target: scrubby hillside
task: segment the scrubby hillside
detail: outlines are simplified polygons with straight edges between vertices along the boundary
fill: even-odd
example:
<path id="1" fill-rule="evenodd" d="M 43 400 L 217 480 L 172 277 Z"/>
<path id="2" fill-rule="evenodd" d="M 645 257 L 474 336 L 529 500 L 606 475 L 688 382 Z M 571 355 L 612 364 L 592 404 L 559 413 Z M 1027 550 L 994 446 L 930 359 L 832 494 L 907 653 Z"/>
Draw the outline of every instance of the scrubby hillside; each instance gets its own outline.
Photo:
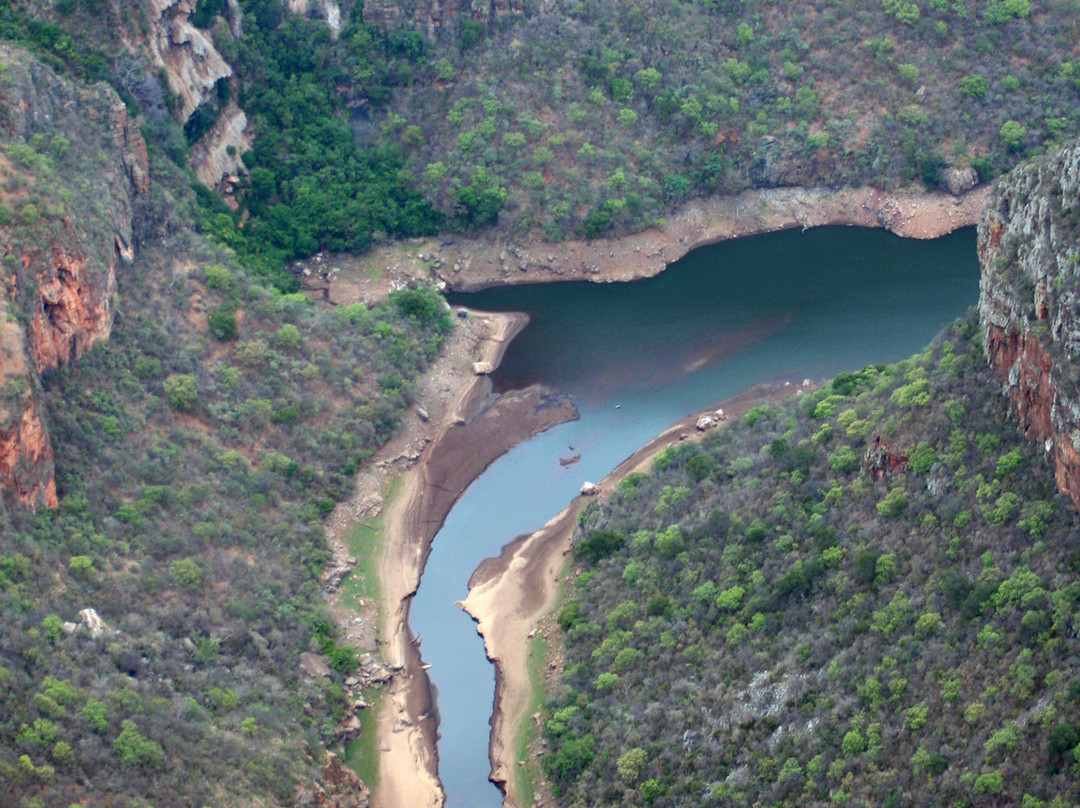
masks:
<path id="1" fill-rule="evenodd" d="M 230 256 L 193 233 L 194 200 L 182 174 L 152 141 L 136 203 L 126 195 L 123 107 L 111 92 L 71 84 L 25 53 L 4 48 L 6 77 L 0 88 L 0 166 L 6 178 L 0 212 L 8 315 L 4 333 L 3 429 L 24 420 L 31 403 L 49 451 L 52 502 L 7 503 L 0 520 L 0 807 L 47 808 L 77 804 L 129 806 L 310 804 L 331 780 L 340 779 L 358 800 L 364 794 L 346 774 L 317 771 L 338 741 L 334 728 L 356 699 L 343 684 L 357 663 L 354 649 L 341 646 L 319 588 L 329 554 L 322 523 L 357 468 L 390 435 L 410 398 L 413 381 L 434 357 L 451 324 L 446 305 L 428 289 L 402 290 L 370 309 L 359 303 L 330 310 L 260 286 Z M 332 668 L 324 673 L 299 666 L 304 651 L 320 655 Z M 78 320 L 100 304 L 101 334 Z"/>
<path id="2" fill-rule="evenodd" d="M 0 530 L 0 587 L 4 615 L 0 648 L 0 778 L 23 799 L 2 805 L 66 805 L 78 800 L 123 805 L 290 804 L 302 783 L 310 783 L 350 699 L 341 684 L 356 664 L 356 653 L 335 643 L 336 630 L 320 596 L 319 577 L 329 557 L 321 520 L 347 488 L 351 472 L 389 435 L 409 396 L 411 382 L 440 344 L 439 303 L 432 294 L 404 291 L 370 312 L 361 305 L 328 313 L 301 299 L 271 296 L 192 244 L 181 261 L 154 251 L 139 259 L 118 285 L 124 303 L 111 339 L 47 381 L 45 399 L 56 453 L 58 509 L 9 514 Z M 323 654 L 335 667 L 329 677 L 304 678 L 298 665 L 305 650 Z M 78 613 L 94 608 L 106 624 L 99 637 Z"/>
<path id="3" fill-rule="evenodd" d="M 762 187 L 817 184 L 967 188 L 1052 145 L 1080 125 L 1078 18 L 1072 0 L 1033 5 L 1026 0 L 936 0 L 863 4 L 832 0 L 810 4 L 640 0 L 467 3 L 247 0 L 173 0 L 169 2 L 68 0 L 46 3 L 6 0 L 0 5 L 0 35 L 19 39 L 83 75 L 108 79 L 156 123 L 165 109 L 184 126 L 183 142 L 167 136 L 175 159 L 193 163 L 203 179 L 241 207 L 205 226 L 265 266 L 321 248 L 359 250 L 384 238 L 443 230 L 480 230 L 497 223 L 516 238 L 598 237 L 649 227 L 691 197 Z M 230 217 L 253 217 L 242 233 L 228 227 Z"/>
<path id="4" fill-rule="evenodd" d="M 658 457 L 650 474 L 629 477 L 612 496 L 585 511 L 575 543 L 576 572 L 558 622 L 566 631 L 566 672 L 544 723 L 546 773 L 561 805 L 816 804 L 890 805 L 1075 803 L 1074 750 L 1080 740 L 1080 669 L 1076 619 L 1080 593 L 1076 512 L 1067 497 L 1056 494 L 1053 475 L 1039 448 L 1024 441 L 1006 415 L 1006 402 L 982 355 L 977 321 L 972 315 L 911 360 L 843 375 L 813 394 L 758 409 L 701 441 L 672 448 Z"/>

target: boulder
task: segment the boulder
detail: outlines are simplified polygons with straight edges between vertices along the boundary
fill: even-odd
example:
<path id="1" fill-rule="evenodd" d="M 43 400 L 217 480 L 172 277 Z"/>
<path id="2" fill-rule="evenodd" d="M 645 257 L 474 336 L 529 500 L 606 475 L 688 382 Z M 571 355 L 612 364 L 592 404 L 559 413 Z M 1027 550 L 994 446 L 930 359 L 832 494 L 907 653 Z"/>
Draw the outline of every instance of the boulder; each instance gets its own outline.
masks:
<path id="1" fill-rule="evenodd" d="M 489 362 L 475 362 L 472 367 L 474 374 L 479 376 L 482 375 L 488 375 L 494 371 L 494 366 Z"/>
<path id="2" fill-rule="evenodd" d="M 599 486 L 595 483 L 587 481 L 581 486 L 580 492 L 582 495 L 591 496 L 597 495 L 600 490 Z"/>
<path id="3" fill-rule="evenodd" d="M 360 719 L 355 715 L 347 715 L 335 728 L 333 734 L 335 739 L 339 742 L 346 743 L 359 737 L 362 733 L 362 728 Z"/>
<path id="4" fill-rule="evenodd" d="M 330 667 L 326 659 L 319 655 L 309 652 L 301 652 L 300 659 L 298 668 L 301 675 L 309 678 L 320 677 L 326 677 L 330 675 Z"/>
<path id="5" fill-rule="evenodd" d="M 709 415 L 703 415 L 696 421 L 696 428 L 700 431 L 704 431 L 713 428 L 718 424 L 715 418 Z"/>
<path id="6" fill-rule="evenodd" d="M 81 610 L 78 614 L 81 625 L 95 638 L 100 637 L 104 632 L 106 628 L 104 622 L 97 613 L 95 609 L 89 608 Z"/>
<path id="7" fill-rule="evenodd" d="M 966 192 L 976 186 L 978 182 L 978 175 L 974 168 L 968 167 L 961 168 L 955 167 L 950 167 L 944 170 L 944 180 L 949 193 L 957 196 Z"/>

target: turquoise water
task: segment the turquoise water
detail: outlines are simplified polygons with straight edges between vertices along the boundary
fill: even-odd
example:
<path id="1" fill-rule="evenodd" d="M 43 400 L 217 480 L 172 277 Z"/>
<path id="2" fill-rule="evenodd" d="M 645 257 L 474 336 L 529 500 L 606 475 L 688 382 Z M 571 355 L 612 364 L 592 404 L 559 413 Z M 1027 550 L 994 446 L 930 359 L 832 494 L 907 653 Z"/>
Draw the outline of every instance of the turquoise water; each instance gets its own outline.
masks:
<path id="1" fill-rule="evenodd" d="M 422 653 L 438 695 L 440 772 L 449 808 L 494 808 L 501 805 L 501 795 L 489 781 L 488 743 L 495 678 L 472 620 L 454 604 L 466 596 L 468 578 L 477 565 L 519 534 L 535 530 L 569 503 L 585 480 L 598 481 L 627 456 L 680 417 L 708 407 L 758 382 L 827 377 L 871 363 L 895 361 L 922 349 L 941 328 L 977 302 L 978 276 L 974 227 L 928 242 L 905 240 L 875 229 L 823 228 L 806 231 L 786 231 L 716 245 L 695 251 L 655 278 L 628 284 L 556 284 L 510 287 L 451 297 L 451 304 L 490 310 L 527 310 L 533 321 L 511 346 L 494 381 L 501 390 L 541 381 L 574 397 L 582 419 L 553 428 L 499 458 L 465 493 L 438 534 L 410 614 L 412 629 L 423 636 Z M 558 459 L 579 452 L 581 461 L 564 469 Z"/>

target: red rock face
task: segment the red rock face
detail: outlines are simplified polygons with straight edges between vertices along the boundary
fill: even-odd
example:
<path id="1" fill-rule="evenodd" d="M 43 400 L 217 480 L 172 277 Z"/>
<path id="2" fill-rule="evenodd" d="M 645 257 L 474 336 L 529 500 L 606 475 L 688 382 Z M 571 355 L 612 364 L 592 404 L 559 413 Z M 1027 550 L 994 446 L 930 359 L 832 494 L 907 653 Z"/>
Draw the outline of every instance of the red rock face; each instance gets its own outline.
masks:
<path id="1" fill-rule="evenodd" d="M 988 331 L 987 349 L 991 365 L 1002 382 L 1006 383 L 1010 407 L 1024 436 L 1049 446 L 1048 457 L 1054 470 L 1058 490 L 1069 495 L 1076 506 L 1080 509 L 1080 455 L 1072 445 L 1071 434 L 1080 428 L 1080 424 L 1066 421 L 1063 409 L 1059 407 L 1056 415 L 1059 422 L 1065 421 L 1065 429 L 1055 429 L 1055 403 L 1058 398 L 1051 374 L 1053 364 L 1051 358 L 1039 340 L 1030 334 L 1004 333 L 998 327 L 991 327 Z"/>
<path id="2" fill-rule="evenodd" d="M 990 364 L 1002 382 L 1007 384 L 1007 395 L 1021 431 L 1026 437 L 1044 442 L 1055 437 L 1051 415 L 1055 393 L 1051 377 L 1052 360 L 1040 341 L 1030 333 L 1020 333 L 1014 330 L 1004 331 L 999 327 L 991 325 L 988 329 L 987 351 Z"/>
<path id="3" fill-rule="evenodd" d="M 69 143 L 88 167 L 80 177 L 57 173 L 50 182 L 69 192 L 68 203 L 35 223 L 18 228 L 0 227 L 0 253 L 16 258 L 0 280 L 0 364 L 0 497 L 6 506 L 52 507 L 58 504 L 53 461 L 39 374 L 77 360 L 96 340 L 108 338 L 113 321 L 112 300 L 116 291 L 115 262 L 132 260 L 134 197 L 149 190 L 150 176 L 146 143 L 117 94 L 103 85 L 77 85 L 58 76 L 25 52 L 0 42 L 0 61 L 6 68 L 4 92 L 0 94 L 0 154 L 9 142 L 32 143 L 59 137 Z M 27 187 L 46 183 L 26 168 Z M 68 168 L 79 163 L 76 158 L 60 161 Z"/>
<path id="4" fill-rule="evenodd" d="M 25 336 L 21 327 L 15 320 L 6 318 L 5 307 L 0 302 L 0 312 L 3 316 L 0 326 L 0 489 L 6 504 L 18 504 L 36 509 L 40 504 L 52 508 L 57 502 L 53 471 L 53 453 L 33 384 L 24 347 Z"/>
<path id="5" fill-rule="evenodd" d="M 7 416 L 0 424 L 0 490 L 6 503 L 11 505 L 56 507 L 57 500 L 52 449 L 39 396 L 37 376 L 44 371 L 54 369 L 77 359 L 97 340 L 107 338 L 113 325 L 110 301 L 116 286 L 113 265 L 89 272 L 83 257 L 61 247 L 53 247 L 44 254 L 24 253 L 22 282 L 31 281 L 36 290 L 36 303 L 23 335 L 14 323 L 5 324 L 0 345 L 8 361 L 0 364 L 0 385 L 25 385 L 23 394 L 6 402 Z M 16 279 L 9 287 L 13 303 L 20 287 Z"/>
<path id="6" fill-rule="evenodd" d="M 98 339 L 109 337 L 112 321 L 109 300 L 116 287 L 113 265 L 109 265 L 103 279 L 86 277 L 84 259 L 59 248 L 50 250 L 51 261 L 37 268 L 38 305 L 28 327 L 28 347 L 36 372 L 53 369 L 78 358 Z"/>
<path id="7" fill-rule="evenodd" d="M 58 503 L 53 470 L 53 455 L 50 441 L 34 397 L 28 389 L 23 397 L 21 414 L 10 427 L 0 430 L 0 481 L 6 498 L 35 509 L 40 505 L 47 507 L 56 507 Z"/>

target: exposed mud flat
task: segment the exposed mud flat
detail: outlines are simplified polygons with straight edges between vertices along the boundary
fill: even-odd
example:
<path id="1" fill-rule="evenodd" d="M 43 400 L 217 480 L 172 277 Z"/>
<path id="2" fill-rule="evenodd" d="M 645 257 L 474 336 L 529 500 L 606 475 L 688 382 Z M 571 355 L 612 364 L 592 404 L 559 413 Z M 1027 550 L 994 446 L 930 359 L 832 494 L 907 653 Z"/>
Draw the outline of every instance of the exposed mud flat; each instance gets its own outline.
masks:
<path id="1" fill-rule="evenodd" d="M 380 595 L 380 653 L 394 673 L 377 720 L 379 774 L 372 801 L 377 806 L 441 806 L 445 801 L 437 776 L 437 717 L 432 693 L 415 640 L 408 627 L 409 609 L 430 550 L 431 542 L 454 503 L 469 484 L 497 457 L 545 428 L 578 417 L 570 399 L 538 386 L 501 396 L 492 396 L 489 378 L 472 370 L 477 361 L 497 366 L 510 339 L 528 322 L 524 315 L 473 313 L 463 321 L 421 389 L 420 398 L 428 420 L 413 412 L 394 440 L 371 464 L 372 472 L 361 476 L 352 503 L 365 503 L 379 498 L 393 476 L 402 475 L 399 491 L 386 510 L 378 572 Z M 333 521 L 338 531 L 350 529 L 348 517 Z"/>

